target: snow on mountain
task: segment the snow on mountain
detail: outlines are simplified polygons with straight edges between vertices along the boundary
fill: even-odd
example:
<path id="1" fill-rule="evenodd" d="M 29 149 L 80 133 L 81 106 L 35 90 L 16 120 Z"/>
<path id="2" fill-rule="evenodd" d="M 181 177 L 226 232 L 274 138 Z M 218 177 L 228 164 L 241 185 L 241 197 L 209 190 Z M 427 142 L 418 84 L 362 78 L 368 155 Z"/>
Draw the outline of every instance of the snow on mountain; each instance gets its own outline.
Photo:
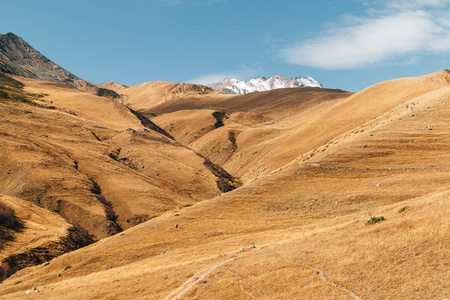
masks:
<path id="1" fill-rule="evenodd" d="M 244 94 L 259 91 L 266 91 L 275 89 L 286 88 L 309 87 L 318 87 L 322 88 L 322 85 L 311 77 L 294 77 L 290 79 L 290 80 L 281 75 L 273 76 L 260 77 L 253 79 L 245 81 L 240 81 L 236 79 L 232 78 L 227 78 L 219 82 L 208 85 L 211 88 L 225 92 L 229 94 Z"/>

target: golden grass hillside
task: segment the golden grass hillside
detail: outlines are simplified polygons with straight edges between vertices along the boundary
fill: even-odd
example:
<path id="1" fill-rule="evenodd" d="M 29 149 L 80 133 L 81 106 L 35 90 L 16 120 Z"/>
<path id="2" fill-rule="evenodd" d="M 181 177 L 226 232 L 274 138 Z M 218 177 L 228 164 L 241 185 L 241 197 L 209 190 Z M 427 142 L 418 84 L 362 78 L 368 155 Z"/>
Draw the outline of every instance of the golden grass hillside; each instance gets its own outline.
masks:
<path id="1" fill-rule="evenodd" d="M 67 86 L 43 83 L 32 80 L 25 80 L 27 91 L 42 92 L 43 86 L 47 86 L 46 93 L 41 101 L 51 101 L 56 109 L 46 109 L 22 103 L 4 102 L 2 112 L 3 131 L 2 160 L 3 165 L 2 184 L 2 191 L 7 194 L 25 197 L 50 210 L 59 212 L 70 220 L 80 223 L 97 237 L 104 237 L 119 227 L 126 228 L 153 217 L 168 209 L 192 204 L 199 200 L 211 197 L 220 193 L 216 185 L 216 178 L 203 163 L 204 159 L 161 134 L 145 128 L 139 121 L 125 106 L 110 99 L 80 92 Z M 76 111 L 71 105 L 77 100 Z M 106 121 L 102 114 L 108 115 Z M 111 215 L 113 209 L 117 216 Z M 106 217 L 108 222 L 100 221 Z M 153 204 L 148 200 L 154 198 Z M 127 128 L 120 131 L 116 128 Z"/>
<path id="2" fill-rule="evenodd" d="M 39 101 L 58 107 L 68 113 L 100 124 L 106 127 L 118 130 L 123 130 L 129 128 L 140 127 L 141 125 L 138 119 L 124 106 L 118 102 L 105 97 L 99 97 L 89 93 L 81 91 L 74 87 L 66 84 L 46 82 L 42 81 L 15 76 L 12 77 L 25 84 L 24 90 L 27 92 L 42 95 Z"/>
<path id="3" fill-rule="evenodd" d="M 34 285 L 39 291 L 32 296 L 37 299 L 78 299 L 85 298 L 138 299 L 419 299 L 444 299 L 450 297 L 450 263 L 449 259 L 450 239 L 449 216 L 450 210 L 450 87 L 447 70 L 435 74 L 386 82 L 347 97 L 319 101 L 275 123 L 248 128 L 225 122 L 225 126 L 210 131 L 197 141 L 212 135 L 222 136 L 230 130 L 243 129 L 236 140 L 237 146 L 248 147 L 263 151 L 269 131 L 277 132 L 273 139 L 281 146 L 261 155 L 248 156 L 249 163 L 255 167 L 267 164 L 271 168 L 254 177 L 252 169 L 239 168 L 252 179 L 236 190 L 184 208 L 166 212 L 155 218 L 78 250 L 58 257 L 47 264 L 21 270 L 3 282 L 0 293 L 4 299 L 22 299 Z M 371 217 L 382 217 L 386 220 L 372 225 L 365 225 Z M 240 142 L 239 137 L 247 131 L 250 136 Z M 233 154 L 224 165 L 232 167 Z"/>
<path id="4" fill-rule="evenodd" d="M 402 104 L 421 95 L 448 86 L 449 75 L 447 71 L 416 78 L 405 78 L 378 84 L 358 93 L 352 94 L 340 91 L 314 88 L 287 89 L 236 96 L 226 101 L 209 101 L 203 106 L 175 112 L 162 113 L 152 119 L 181 142 L 226 168 L 245 182 L 253 181 L 264 176 L 290 162 L 300 154 L 314 150 L 338 136 L 357 128 Z M 215 111 L 222 111 L 226 113 L 223 127 L 213 131 L 216 120 L 210 114 Z M 186 108 L 193 103 L 186 101 Z M 153 111 L 147 110 L 148 116 Z M 229 103 L 229 108 L 224 104 Z"/>
<path id="5" fill-rule="evenodd" d="M 86 234 L 65 221 L 62 217 L 45 209 L 39 207 L 28 201 L 3 195 L 0 195 L 0 203 L 3 208 L 6 207 L 14 214 L 15 220 L 18 223 L 14 231 L 8 231 L 12 238 L 0 240 L 0 259 L 1 263 L 0 268 L 0 280 L 3 280 L 18 270 L 28 266 L 43 263 L 63 254 L 63 253 L 74 250 L 93 242 Z"/>
<path id="6" fill-rule="evenodd" d="M 204 158 L 164 135 L 144 126 L 136 115 L 121 103 L 105 97 L 100 97 L 80 91 L 68 85 L 49 83 L 19 77 L 15 80 L 3 75 L 1 89 L 6 91 L 0 99 L 1 130 L 0 135 L 0 190 L 2 194 L 26 200 L 50 212 L 58 214 L 79 230 L 97 240 L 111 235 L 155 217 L 167 211 L 189 206 L 222 193 L 218 186 L 217 170 L 211 170 L 211 165 L 207 165 Z M 12 255 L 6 247 L 2 252 L 6 256 Z M 29 249 L 25 246 L 21 248 L 25 254 Z M 15 241 L 9 242 L 14 247 Z"/>
<path id="7" fill-rule="evenodd" d="M 125 104 L 135 110 L 146 110 L 161 106 L 169 105 L 170 106 L 179 101 L 207 101 L 211 99 L 222 98 L 228 99 L 230 96 L 205 86 L 187 83 L 177 83 L 158 81 L 153 82 L 147 82 L 134 86 L 127 86 L 112 82 L 102 84 L 102 87 L 113 90 L 122 96 L 124 104 Z"/>

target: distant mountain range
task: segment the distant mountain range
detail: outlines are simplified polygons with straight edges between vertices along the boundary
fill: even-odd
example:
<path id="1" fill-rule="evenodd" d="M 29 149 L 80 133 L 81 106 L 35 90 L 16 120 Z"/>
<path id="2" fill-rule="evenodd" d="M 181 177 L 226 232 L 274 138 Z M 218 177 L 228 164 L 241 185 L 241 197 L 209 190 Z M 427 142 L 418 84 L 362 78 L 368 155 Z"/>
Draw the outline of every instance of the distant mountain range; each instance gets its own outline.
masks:
<path id="1" fill-rule="evenodd" d="M 260 91 L 266 91 L 275 89 L 286 88 L 311 87 L 317 87 L 322 88 L 322 84 L 317 81 L 311 77 L 295 77 L 288 79 L 281 75 L 271 76 L 260 77 L 252 79 L 245 81 L 240 81 L 236 79 L 232 78 L 227 78 L 217 83 L 209 84 L 208 86 L 214 89 L 222 91 L 229 94 L 243 94 Z"/>

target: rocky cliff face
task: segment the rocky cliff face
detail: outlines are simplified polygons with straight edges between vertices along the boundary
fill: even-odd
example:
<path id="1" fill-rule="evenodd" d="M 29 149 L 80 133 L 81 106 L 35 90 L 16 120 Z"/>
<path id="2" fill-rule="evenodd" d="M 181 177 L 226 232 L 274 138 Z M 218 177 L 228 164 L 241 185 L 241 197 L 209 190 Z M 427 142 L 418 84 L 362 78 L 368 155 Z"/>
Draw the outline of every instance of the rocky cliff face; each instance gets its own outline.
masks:
<path id="1" fill-rule="evenodd" d="M 81 80 L 82 79 L 69 72 L 51 61 L 32 47 L 21 38 L 13 33 L 7 33 L 5 34 L 0 34 L 0 71 L 6 73 L 47 81 L 67 83 L 76 86 L 76 81 Z"/>

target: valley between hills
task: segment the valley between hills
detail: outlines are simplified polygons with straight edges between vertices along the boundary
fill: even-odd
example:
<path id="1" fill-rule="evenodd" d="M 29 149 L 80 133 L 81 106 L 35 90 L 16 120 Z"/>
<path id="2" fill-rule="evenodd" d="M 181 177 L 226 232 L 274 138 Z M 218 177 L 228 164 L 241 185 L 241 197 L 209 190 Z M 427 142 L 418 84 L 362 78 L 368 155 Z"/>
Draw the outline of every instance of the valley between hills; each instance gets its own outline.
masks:
<path id="1" fill-rule="evenodd" d="M 39 68 L 49 80 L 30 75 L 21 68 L 4 64 L 0 78 L 0 221 L 1 299 L 425 299 L 445 299 L 450 297 L 450 74 L 447 70 L 419 77 L 397 79 L 380 83 L 356 93 L 315 87 L 288 88 L 240 95 L 229 95 L 204 86 L 185 83 L 153 82 L 132 86 L 104 82 L 100 87 L 72 76 L 51 78 L 52 66 Z"/>

